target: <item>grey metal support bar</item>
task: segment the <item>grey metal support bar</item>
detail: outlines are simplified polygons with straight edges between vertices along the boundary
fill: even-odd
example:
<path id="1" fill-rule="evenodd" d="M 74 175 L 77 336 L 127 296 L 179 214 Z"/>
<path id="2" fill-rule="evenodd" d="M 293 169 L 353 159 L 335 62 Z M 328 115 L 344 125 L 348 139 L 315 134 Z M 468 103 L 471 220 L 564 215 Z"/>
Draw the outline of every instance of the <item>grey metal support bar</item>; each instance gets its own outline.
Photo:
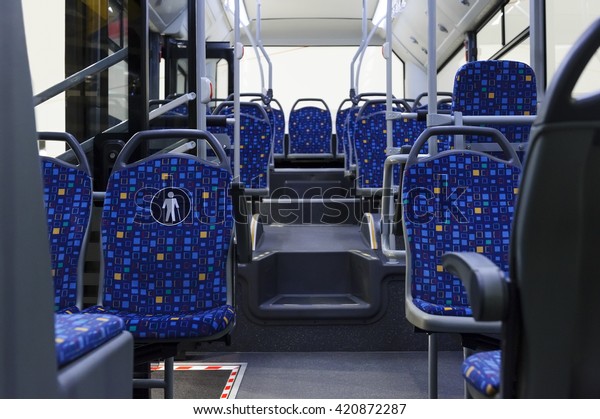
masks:
<path id="1" fill-rule="evenodd" d="M 169 102 L 150 112 L 148 118 L 152 120 L 181 105 L 195 99 L 197 95 L 194 93 L 187 93 Z M 102 132 L 105 134 L 107 133 L 124 132 L 128 130 L 128 119 Z M 87 153 L 93 149 L 93 138 L 89 138 L 81 143 L 83 151 Z M 59 159 L 68 161 L 75 156 L 71 150 L 69 150 L 58 156 Z"/>
<path id="2" fill-rule="evenodd" d="M 195 43 L 196 47 L 196 70 L 196 89 L 197 87 L 196 97 L 201 98 L 203 94 L 201 91 L 204 85 L 201 81 L 206 77 L 206 48 L 205 15 L 205 0 L 196 0 L 196 15 L 195 22 L 197 38 Z M 196 103 L 197 114 L 196 112 L 196 125 L 199 130 L 206 131 L 207 127 L 206 114 L 206 104 L 199 100 Z M 199 157 L 205 159 L 207 154 L 206 141 L 198 141 L 197 153 Z"/>
<path id="3" fill-rule="evenodd" d="M 353 58 L 351 62 L 350 69 L 350 91 L 349 95 L 351 100 L 357 93 L 357 81 L 355 78 L 355 67 L 356 61 L 366 47 L 367 45 L 367 18 L 366 16 L 368 0 L 363 0 L 362 2 L 363 6 L 362 11 L 363 11 L 362 18 L 362 32 L 361 43 Z"/>
<path id="4" fill-rule="evenodd" d="M 428 391 L 430 399 L 438 399 L 438 341 L 436 333 L 428 333 L 428 362 L 429 366 Z"/>
<path id="5" fill-rule="evenodd" d="M 84 81 L 88 77 L 96 74 L 109 68 L 127 58 L 128 54 L 128 48 L 123 48 L 103 59 L 70 76 L 64 80 L 38 94 L 33 97 L 34 106 L 37 106 Z"/>
<path id="6" fill-rule="evenodd" d="M 428 64 L 427 68 L 428 84 L 428 107 L 429 113 L 427 117 L 427 126 L 429 127 L 437 124 L 436 121 L 435 115 L 437 115 L 437 54 L 436 31 L 437 29 L 436 0 L 428 0 Z M 432 155 L 437 153 L 437 138 L 432 136 L 429 140 L 429 151 Z"/>
<path id="7" fill-rule="evenodd" d="M 205 31 L 205 0 L 197 0 L 196 11 L 196 31 L 197 35 L 196 50 L 196 62 L 197 66 L 196 70 L 197 78 L 197 88 L 196 97 L 202 97 L 202 83 L 200 82 L 206 75 L 206 44 L 205 40 L 206 36 Z M 197 103 L 197 125 L 200 130 L 206 130 L 206 104 L 199 101 Z"/>
<path id="8" fill-rule="evenodd" d="M 387 0 L 386 27 L 386 42 L 385 46 L 386 68 L 386 112 L 392 112 L 392 89 L 393 91 L 392 80 L 393 77 L 392 72 L 392 39 L 393 35 L 392 28 L 392 0 Z M 386 120 L 386 149 L 389 150 L 394 146 L 393 141 L 393 120 Z"/>
<path id="9" fill-rule="evenodd" d="M 149 52 L 149 39 L 148 0 L 128 0 L 128 24 L 127 28 L 129 53 L 127 78 L 128 82 L 128 106 L 127 110 L 129 119 L 128 130 L 131 134 L 149 129 L 149 121 L 148 117 L 149 111 L 149 62 L 148 58 Z"/>
<path id="10" fill-rule="evenodd" d="M 384 255 L 388 258 L 402 261 L 406 261 L 406 251 L 393 249 L 391 243 L 391 226 L 393 222 L 393 206 L 391 197 L 393 196 L 393 166 L 406 163 L 408 155 L 404 154 L 398 154 L 387 157 L 384 166 L 382 197 L 381 209 L 382 213 L 381 235 L 382 251 Z"/>
<path id="11" fill-rule="evenodd" d="M 461 115 L 460 119 L 453 115 L 438 115 L 438 122 L 443 120 L 443 124 L 438 123 L 435 125 L 476 125 L 485 124 L 508 125 L 514 124 L 517 125 L 531 125 L 534 121 L 536 117 L 535 115 Z M 418 113 L 388 112 L 386 116 L 388 120 L 403 119 L 418 119 Z"/>
<path id="12" fill-rule="evenodd" d="M 530 61 L 534 70 L 536 75 L 537 91 L 537 100 L 538 106 L 544 101 L 547 71 L 545 57 L 546 53 L 545 20 L 545 0 L 531 0 L 530 5 L 530 15 L 531 19 L 530 24 L 530 55 L 531 53 Z"/>
<path id="13" fill-rule="evenodd" d="M 272 92 L 273 83 L 272 76 L 273 73 L 272 68 L 272 63 L 264 46 L 262 41 L 261 30 L 261 0 L 257 0 L 257 12 L 256 33 L 256 37 L 257 47 L 259 48 L 268 64 L 268 84 L 267 91 Z M 264 94 L 266 92 L 260 91 Z"/>
<path id="14" fill-rule="evenodd" d="M 240 39 L 240 0 L 235 0 L 234 25 L 234 36 L 235 40 L 234 53 L 234 114 L 235 118 L 234 131 L 234 179 L 239 181 L 240 177 L 240 61 L 242 53 Z"/>

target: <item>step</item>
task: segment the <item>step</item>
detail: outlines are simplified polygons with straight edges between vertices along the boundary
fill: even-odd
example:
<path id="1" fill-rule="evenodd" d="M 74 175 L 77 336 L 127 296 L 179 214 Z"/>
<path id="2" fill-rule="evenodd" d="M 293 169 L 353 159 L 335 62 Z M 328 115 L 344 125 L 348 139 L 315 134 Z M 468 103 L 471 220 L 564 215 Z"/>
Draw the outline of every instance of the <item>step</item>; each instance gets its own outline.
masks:
<path id="1" fill-rule="evenodd" d="M 324 310 L 328 309 L 333 310 L 341 307 L 345 308 L 364 309 L 368 309 L 369 304 L 364 301 L 360 298 L 351 294 L 279 294 L 260 305 L 262 310 L 286 310 L 290 309 L 303 310 L 313 310 L 317 309 Z"/>

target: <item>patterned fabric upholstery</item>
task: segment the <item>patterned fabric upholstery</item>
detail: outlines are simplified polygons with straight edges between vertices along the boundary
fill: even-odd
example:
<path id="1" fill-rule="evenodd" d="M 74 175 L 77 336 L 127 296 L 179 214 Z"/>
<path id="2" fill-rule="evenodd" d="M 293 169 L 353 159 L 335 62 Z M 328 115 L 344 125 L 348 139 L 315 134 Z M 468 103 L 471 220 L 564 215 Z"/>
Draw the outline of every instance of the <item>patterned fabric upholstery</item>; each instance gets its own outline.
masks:
<path id="1" fill-rule="evenodd" d="M 101 229 L 104 255 L 104 283 L 102 295 L 103 308 L 93 307 L 85 311 L 95 313 L 106 311 L 118 315 L 125 320 L 126 328 L 137 338 L 159 339 L 166 336 L 189 337 L 203 337 L 218 333 L 234 321 L 235 316 L 232 308 L 227 303 L 227 261 L 232 232 L 232 209 L 228 192 L 232 176 L 226 170 L 202 162 L 192 157 L 162 155 L 113 172 L 107 186 Z"/>
<path id="2" fill-rule="evenodd" d="M 387 156 L 387 125 L 385 104 L 384 109 L 361 117 L 357 121 L 354 133 L 356 158 L 358 170 L 358 188 L 381 188 L 383 184 L 383 171 L 385 160 Z M 405 145 L 412 145 L 426 127 L 426 123 L 422 121 L 403 119 L 393 121 L 393 147 L 399 147 Z M 394 179 L 399 178 L 398 166 L 394 167 Z M 426 153 L 429 146 L 425 145 L 422 150 Z"/>
<path id="3" fill-rule="evenodd" d="M 453 94 L 453 112 L 461 112 L 465 115 L 536 115 L 537 101 L 536 78 L 533 69 L 524 63 L 512 61 L 497 61 L 491 60 L 470 62 L 462 66 L 456 73 Z M 519 143 L 528 142 L 530 126 L 524 125 L 489 125 L 501 131 L 511 143 Z M 487 138 L 482 141 L 492 141 Z M 477 139 L 477 143 L 483 139 Z"/>
<path id="4" fill-rule="evenodd" d="M 331 115 L 328 110 L 311 106 L 308 106 L 293 110 L 290 114 L 289 121 L 290 154 L 318 154 L 331 153 L 331 146 L 332 124 Z"/>
<path id="5" fill-rule="evenodd" d="M 356 106 L 351 108 L 350 108 L 346 115 L 345 131 L 342 137 L 342 146 L 344 151 L 345 159 L 345 170 L 350 170 L 351 166 L 356 164 L 356 158 L 354 148 L 354 141 L 350 141 L 354 138 L 354 132 L 356 125 L 356 121 L 360 107 Z"/>
<path id="6" fill-rule="evenodd" d="M 442 269 L 441 256 L 446 252 L 476 252 L 485 255 L 504 271 L 508 272 L 508 256 L 509 240 L 515 197 L 518 192 L 518 182 L 520 170 L 485 154 L 472 151 L 451 151 L 441 153 L 433 158 L 421 161 L 406 168 L 404 175 L 402 196 L 403 202 L 403 214 L 410 255 L 411 292 L 414 304 L 426 313 L 447 316 L 471 316 L 472 313 L 462 281 Z"/>
<path id="7" fill-rule="evenodd" d="M 358 116 L 361 106 L 354 106 L 347 111 L 345 125 L 346 133 L 342 139 L 342 144 L 345 156 L 345 169 L 350 170 L 351 165 L 357 165 L 355 145 L 356 142 L 355 137 L 355 132 L 358 122 Z M 372 104 L 363 110 L 362 116 L 365 117 L 371 113 L 376 112 L 381 110 L 385 110 L 385 104 L 382 109 L 380 102 L 377 104 Z"/>
<path id="8" fill-rule="evenodd" d="M 123 331 L 124 321 L 115 316 L 95 314 L 86 315 L 78 314 L 73 315 L 55 314 L 55 344 L 58 366 L 61 367 L 93 350 L 117 335 Z"/>
<path id="9" fill-rule="evenodd" d="M 340 154 L 344 153 L 344 137 L 347 133 L 348 114 L 352 108 L 339 109 L 336 116 L 335 126 L 337 142 L 337 153 Z"/>
<path id="10" fill-rule="evenodd" d="M 284 154 L 285 121 L 285 117 L 284 112 L 280 109 L 269 107 L 267 111 L 271 119 L 271 123 L 273 134 L 273 154 Z"/>
<path id="11" fill-rule="evenodd" d="M 271 126 L 270 121 L 264 119 L 264 115 L 256 105 L 240 104 L 240 181 L 245 184 L 246 189 L 261 189 L 268 188 L 268 179 L 269 163 L 271 151 Z M 219 129 L 210 129 L 214 133 L 225 133 L 230 137 L 233 145 L 233 143 L 235 125 L 228 125 Z M 225 115 L 233 117 L 233 106 L 225 106 L 219 112 L 220 115 Z M 233 168 L 234 162 L 232 156 L 229 157 Z"/>
<path id="12" fill-rule="evenodd" d="M 54 284 L 54 310 L 61 312 L 77 312 L 78 267 L 82 253 L 86 233 L 91 216 L 92 194 L 92 181 L 89 175 L 82 170 L 51 158 L 43 157 L 41 162 L 44 187 L 44 200 L 47 218 L 48 232 L 51 253 L 52 273 Z"/>
<path id="13" fill-rule="evenodd" d="M 117 309 L 108 309 L 98 306 L 96 306 L 87 312 L 91 313 L 108 314 L 119 316 L 124 319 L 127 326 L 127 330 L 133 334 L 136 338 L 143 339 L 147 338 L 154 339 L 172 339 L 183 338 L 202 337 L 214 335 L 226 329 L 235 319 L 235 313 L 232 307 L 228 305 L 224 305 L 211 310 L 200 312 L 182 312 L 176 315 L 166 314 L 162 314 L 141 316 L 136 313 L 130 313 L 126 311 L 121 311 Z"/>
<path id="14" fill-rule="evenodd" d="M 477 353 L 470 356 L 462 363 L 462 373 L 464 378 L 471 386 L 482 394 L 488 397 L 494 397 L 500 390 L 501 353 L 500 350 Z"/>

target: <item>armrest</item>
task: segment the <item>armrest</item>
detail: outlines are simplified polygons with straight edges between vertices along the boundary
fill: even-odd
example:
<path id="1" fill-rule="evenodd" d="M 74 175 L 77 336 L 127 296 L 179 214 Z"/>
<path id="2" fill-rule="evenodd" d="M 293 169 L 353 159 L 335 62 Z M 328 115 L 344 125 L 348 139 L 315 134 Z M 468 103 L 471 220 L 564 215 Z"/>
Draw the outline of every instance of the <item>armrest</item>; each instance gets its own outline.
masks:
<path id="1" fill-rule="evenodd" d="M 442 264 L 447 271 L 461 279 L 467 291 L 474 318 L 481 321 L 496 321 L 503 320 L 507 314 L 508 296 L 508 288 L 504 273 L 494 263 L 484 256 L 475 252 L 452 253 L 442 255 Z"/>

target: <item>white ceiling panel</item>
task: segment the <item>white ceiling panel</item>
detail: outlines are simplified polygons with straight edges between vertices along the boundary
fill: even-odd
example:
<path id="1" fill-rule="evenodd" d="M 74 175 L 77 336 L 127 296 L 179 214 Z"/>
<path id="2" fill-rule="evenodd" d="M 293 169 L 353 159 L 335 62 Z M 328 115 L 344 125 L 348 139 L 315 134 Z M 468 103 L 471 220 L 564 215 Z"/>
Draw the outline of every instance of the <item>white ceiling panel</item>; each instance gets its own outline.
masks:
<path id="1" fill-rule="evenodd" d="M 362 0 L 261 0 L 261 15 L 262 19 L 326 19 L 361 19 L 362 13 Z M 256 20 L 256 0 L 239 0 L 244 2 L 250 20 Z M 367 16 L 372 17 L 378 0 L 368 0 L 368 11 Z"/>
<path id="2" fill-rule="evenodd" d="M 264 45 L 354 45 L 359 46 L 362 34 L 362 12 L 363 0 L 261 0 L 261 37 Z M 446 60 L 462 43 L 466 32 L 474 29 L 483 18 L 503 0 L 437 0 L 437 21 L 436 37 L 438 66 Z M 394 51 L 404 60 L 412 61 L 425 67 L 428 53 L 427 0 L 406 0 L 406 7 L 396 18 L 393 25 L 394 38 L 393 45 Z M 256 10 L 257 0 L 239 0 L 244 4 L 250 20 L 249 28 L 254 35 L 256 24 Z M 371 19 L 378 5 L 378 0 L 368 0 L 367 17 Z M 373 45 L 383 43 L 384 30 L 379 30 L 371 43 Z M 210 31 L 210 33 L 224 33 L 221 31 Z M 369 30 L 373 25 L 369 22 Z"/>

